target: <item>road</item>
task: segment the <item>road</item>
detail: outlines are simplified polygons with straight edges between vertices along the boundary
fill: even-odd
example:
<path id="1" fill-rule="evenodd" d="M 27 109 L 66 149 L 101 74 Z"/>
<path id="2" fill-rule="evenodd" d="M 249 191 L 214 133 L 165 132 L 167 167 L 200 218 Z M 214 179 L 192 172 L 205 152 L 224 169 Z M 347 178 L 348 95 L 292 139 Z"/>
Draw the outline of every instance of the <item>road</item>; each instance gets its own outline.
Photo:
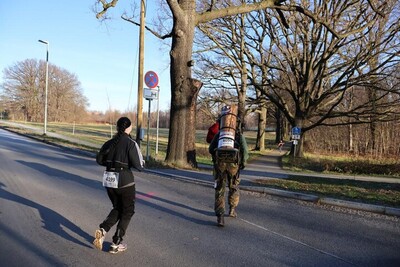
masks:
<path id="1" fill-rule="evenodd" d="M 184 182 L 145 172 L 135 173 L 137 188 L 136 212 L 128 229 L 125 240 L 128 245 L 128 251 L 113 256 L 105 251 L 110 244 L 112 234 L 107 235 L 104 252 L 94 249 L 91 243 L 93 239 L 92 235 L 111 207 L 100 179 L 103 169 L 95 163 L 93 158 L 32 140 L 0 129 L 0 240 L 3 244 L 0 255 L 1 266 L 298 266 L 400 266 L 400 224 L 398 218 L 362 212 L 337 210 L 318 206 L 307 202 L 243 192 L 238 210 L 238 218 L 225 218 L 226 227 L 217 228 L 213 208 L 213 188 L 204 185 Z"/>

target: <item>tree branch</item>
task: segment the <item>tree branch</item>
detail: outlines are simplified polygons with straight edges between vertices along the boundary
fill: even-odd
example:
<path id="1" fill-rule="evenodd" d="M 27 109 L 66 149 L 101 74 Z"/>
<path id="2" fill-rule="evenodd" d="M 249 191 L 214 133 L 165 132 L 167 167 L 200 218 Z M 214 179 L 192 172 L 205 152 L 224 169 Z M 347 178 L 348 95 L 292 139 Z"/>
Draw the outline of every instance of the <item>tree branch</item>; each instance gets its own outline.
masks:
<path id="1" fill-rule="evenodd" d="M 112 0 L 111 2 L 107 3 L 107 1 L 103 0 L 98 0 L 98 2 L 100 2 L 102 4 L 103 10 L 99 12 L 96 14 L 96 18 L 98 19 L 102 18 L 105 13 L 106 13 L 109 8 L 114 7 L 115 7 L 118 1 L 119 0 Z"/>
<path id="2" fill-rule="evenodd" d="M 172 32 L 168 34 L 164 35 L 161 35 L 157 32 L 146 26 L 145 27 L 146 31 L 147 30 L 155 36 L 160 39 L 172 38 Z M 137 22 L 132 20 L 132 19 L 127 17 L 123 15 L 121 15 L 121 18 L 126 21 L 131 23 L 137 26 L 140 26 L 140 23 Z"/>
<path id="3" fill-rule="evenodd" d="M 265 0 L 260 2 L 249 4 L 245 3 L 237 6 L 231 6 L 226 8 L 215 10 L 209 10 L 202 13 L 197 14 L 196 19 L 196 25 L 210 21 L 219 18 L 236 15 L 240 14 L 273 7 L 275 6 L 275 1 L 273 0 Z"/>

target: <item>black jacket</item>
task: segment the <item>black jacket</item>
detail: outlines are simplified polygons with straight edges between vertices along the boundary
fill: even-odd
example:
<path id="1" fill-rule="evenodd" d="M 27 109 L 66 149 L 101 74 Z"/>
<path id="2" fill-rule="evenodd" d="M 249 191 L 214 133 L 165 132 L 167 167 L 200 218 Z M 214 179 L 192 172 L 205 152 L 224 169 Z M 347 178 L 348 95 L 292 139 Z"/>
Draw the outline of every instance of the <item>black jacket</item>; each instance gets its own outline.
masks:
<path id="1" fill-rule="evenodd" d="M 119 172 L 119 176 L 120 178 L 118 188 L 123 187 L 134 183 L 134 177 L 132 172 L 129 168 L 134 168 L 140 171 L 142 171 L 144 167 L 144 161 L 139 147 L 135 141 L 128 135 L 124 133 L 119 139 L 115 146 L 116 138 L 111 139 L 103 144 L 101 148 L 96 157 L 96 162 L 100 165 L 105 166 L 107 171 L 112 171 Z"/>

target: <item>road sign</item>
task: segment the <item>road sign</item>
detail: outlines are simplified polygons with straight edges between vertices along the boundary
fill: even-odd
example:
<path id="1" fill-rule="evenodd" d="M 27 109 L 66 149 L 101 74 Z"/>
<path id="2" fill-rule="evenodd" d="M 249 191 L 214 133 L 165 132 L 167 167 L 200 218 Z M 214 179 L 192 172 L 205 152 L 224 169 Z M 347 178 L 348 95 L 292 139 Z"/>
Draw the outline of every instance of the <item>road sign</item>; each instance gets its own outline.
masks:
<path id="1" fill-rule="evenodd" d="M 292 135 L 292 140 L 299 140 L 300 139 L 300 135 Z"/>
<path id="2" fill-rule="evenodd" d="M 301 135 L 301 128 L 299 127 L 293 127 L 292 130 L 292 135 Z"/>
<path id="3" fill-rule="evenodd" d="M 146 71 L 145 78 L 144 76 L 146 86 L 150 87 L 148 88 L 153 88 L 157 87 L 159 81 L 158 80 L 158 75 L 153 71 L 148 71 L 147 73 Z"/>
<path id="4" fill-rule="evenodd" d="M 144 98 L 148 100 L 155 100 L 153 99 L 157 100 L 158 98 L 158 92 L 160 91 L 148 88 L 144 88 Z"/>

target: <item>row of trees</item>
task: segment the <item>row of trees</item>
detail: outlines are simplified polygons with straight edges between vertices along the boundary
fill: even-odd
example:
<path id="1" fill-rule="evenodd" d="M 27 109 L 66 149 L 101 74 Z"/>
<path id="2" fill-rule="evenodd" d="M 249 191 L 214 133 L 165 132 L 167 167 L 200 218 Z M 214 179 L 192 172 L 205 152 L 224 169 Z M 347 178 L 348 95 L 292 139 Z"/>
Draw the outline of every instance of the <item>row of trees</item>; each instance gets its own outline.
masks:
<path id="1" fill-rule="evenodd" d="M 381 122 L 376 124 L 375 131 L 380 133 L 375 136 L 371 130 L 371 126 L 366 124 L 358 125 L 345 125 L 332 127 L 324 126 L 319 127 L 309 133 L 304 140 L 304 145 L 307 150 L 314 153 L 327 154 L 345 154 L 355 156 L 366 156 L 379 159 L 386 159 L 390 158 L 397 159 L 400 154 L 400 143 L 397 141 L 400 137 L 400 121 L 394 122 Z"/>
<path id="2" fill-rule="evenodd" d="M 195 34 L 195 29 L 198 25 L 209 22 L 215 19 L 222 17 L 240 14 L 272 7 L 283 2 L 282 0 L 271 1 L 273 0 L 248 2 L 249 1 L 226 1 L 166 0 L 161 3 L 166 3 L 167 9 L 167 13 L 161 12 L 171 19 L 169 25 L 165 25 L 164 29 L 170 29 L 163 33 L 156 34 L 162 39 L 171 38 L 170 55 L 171 62 L 170 67 L 171 92 L 170 127 L 168 144 L 166 162 L 178 165 L 188 165 L 197 166 L 195 141 L 196 103 L 198 95 L 203 84 L 201 81 L 192 77 L 193 57 L 193 42 Z M 118 0 L 107 1 L 101 0 L 96 2 L 97 13 L 96 18 L 103 18 L 110 8 L 114 7 L 118 4 Z M 145 5 L 145 0 L 140 2 Z M 166 21 L 163 18 L 159 21 Z"/>
<path id="3" fill-rule="evenodd" d="M 1 118 L 10 118 L 16 120 L 22 120 L 32 122 L 43 122 L 44 117 L 45 87 L 45 62 L 31 59 L 27 59 L 7 68 L 3 71 L 4 82 L 1 86 L 1 95 L 0 102 Z M 48 120 L 51 122 L 69 122 L 84 123 L 88 122 L 114 124 L 119 117 L 126 116 L 131 117 L 136 126 L 136 109 L 124 111 L 114 110 L 108 110 L 104 112 L 86 110 L 87 100 L 83 95 L 81 91 L 80 83 L 76 76 L 65 70 L 50 63 L 49 68 L 48 112 Z M 169 128 L 170 118 L 169 111 L 160 111 L 159 113 L 155 112 L 151 112 L 150 117 L 150 127 L 156 127 L 158 117 L 160 128 Z M 196 129 L 207 129 L 216 118 L 210 116 L 211 112 L 204 109 L 199 109 L 197 118 Z M 147 127 L 147 117 L 144 126 Z"/>
<path id="4" fill-rule="evenodd" d="M 169 142 L 166 161 L 195 165 L 194 132 L 197 99 L 201 86 L 208 96 L 218 101 L 235 101 L 239 106 L 239 115 L 242 121 L 249 110 L 258 110 L 260 115 L 259 145 L 262 149 L 267 109 L 270 102 L 278 126 L 287 121 L 291 127 L 297 126 L 302 128 L 304 137 L 312 130 L 323 125 L 364 124 L 371 125 L 371 132 L 376 132 L 377 123 L 396 119 L 399 100 L 397 68 L 399 57 L 399 1 L 343 0 L 311 1 L 301 0 L 227 1 L 165 0 L 167 17 L 171 18 L 171 24 L 160 28 L 172 30 L 157 35 L 161 38 L 171 37 L 171 117 Z M 103 16 L 107 10 L 117 4 L 119 0 L 107 1 L 99 1 L 100 9 L 97 17 Z M 234 90 L 233 98 L 221 100 L 225 93 Z M 192 77 L 193 61 L 198 63 L 194 66 L 196 76 Z M 285 135 L 284 127 L 278 127 L 282 132 L 277 135 Z M 298 152 L 302 153 L 302 138 Z M 194 39 L 195 45 L 195 56 L 192 52 Z"/>
<path id="5" fill-rule="evenodd" d="M 1 102 L 4 115 L 16 120 L 34 121 L 35 122 L 44 120 L 45 93 L 45 66 L 46 62 L 33 59 L 27 59 L 5 69 L 3 71 L 4 82 L 1 86 Z M 51 90 L 48 90 L 48 120 L 55 122 L 83 122 L 87 117 L 87 113 L 86 108 L 88 104 L 86 98 L 82 93 L 79 80 L 75 75 L 61 68 L 49 63 L 49 72 L 48 85 Z"/>
<path id="6" fill-rule="evenodd" d="M 257 109 L 260 115 L 259 129 L 265 129 L 266 113 L 270 102 L 278 126 L 277 139 L 285 135 L 290 128 L 296 126 L 302 128 L 302 135 L 297 152 L 302 155 L 303 142 L 310 131 L 321 126 L 368 124 L 372 149 L 376 139 L 379 123 L 398 120 L 400 96 L 399 77 L 400 26 L 399 21 L 399 1 L 387 1 L 381 2 L 367 1 L 286 1 L 287 5 L 219 19 L 200 25 L 197 45 L 201 53 L 197 54 L 198 60 L 201 64 L 198 73 L 202 80 L 208 80 L 204 87 L 220 88 L 211 95 L 208 89 L 204 96 L 215 99 L 225 91 L 233 91 L 225 101 L 236 100 L 239 104 L 239 112 L 243 118 L 246 112 Z M 353 135 L 350 134 L 346 146 L 352 149 Z M 284 121 L 288 122 L 291 127 L 284 128 Z M 264 131 L 260 131 L 259 139 L 263 138 Z"/>
<path id="7" fill-rule="evenodd" d="M 376 157 L 388 157 L 400 154 L 400 143 L 395 141 L 400 138 L 399 121 L 396 117 L 393 121 L 370 124 L 355 125 L 342 118 L 330 119 L 329 126 L 321 126 L 311 131 L 304 140 L 305 148 L 309 151 L 323 153 L 351 153 L 357 155 L 370 155 Z M 2 119 L 8 115 L 3 110 L 16 119 L 28 119 L 32 121 L 42 121 L 42 117 L 35 113 L 35 107 L 37 107 L 36 113 L 40 113 L 43 108 L 40 101 L 26 108 L 20 103 L 27 103 L 27 99 L 33 99 L 33 94 L 24 93 L 20 84 L 29 84 L 28 73 L 22 73 L 31 68 L 16 68 L 27 64 L 28 61 L 19 63 L 7 69 L 6 74 L 15 73 L 10 76 L 5 75 L 8 87 L 9 96 L 1 101 Z M 218 112 L 224 104 L 234 100 L 236 96 L 227 90 L 219 89 L 220 98 L 212 97 L 214 90 L 209 90 L 202 93 L 197 106 L 197 114 L 196 129 L 206 130 L 218 115 Z M 87 113 L 81 112 L 80 118 L 68 111 L 58 121 L 67 122 L 92 122 L 112 124 L 121 116 L 127 116 L 133 119 L 135 125 L 136 109 L 130 111 L 123 112 L 116 110 L 109 110 L 104 113 L 93 111 Z M 267 102 L 268 115 L 265 119 L 269 128 L 279 128 L 288 137 L 290 127 L 287 120 L 282 120 L 282 116 L 279 116 L 279 111 L 272 103 Z M 160 128 L 169 128 L 169 111 L 159 111 L 150 113 L 150 127 L 156 127 L 158 115 Z M 257 129 L 260 116 L 260 112 L 254 112 L 246 109 L 247 114 L 244 122 L 247 130 Z M 366 95 L 362 95 L 362 91 L 353 90 L 351 98 L 346 101 L 357 105 L 368 100 Z M 19 77 L 19 84 L 11 83 L 13 77 Z M 6 109 L 7 106 L 15 107 L 15 109 Z M 69 90 L 68 83 L 63 85 Z M 17 69 L 22 72 L 15 75 Z M 258 145 L 255 149 L 260 149 L 260 142 Z M 147 127 L 147 119 L 144 126 Z M 45 97 L 41 95 L 39 99 Z"/>
<path id="8" fill-rule="evenodd" d="M 257 148 L 264 149 L 264 131 L 267 119 L 273 116 L 278 129 L 277 138 L 287 135 L 291 127 L 297 126 L 302 128 L 303 137 L 299 147 L 303 148 L 303 142 L 319 127 L 349 125 L 348 147 L 353 147 L 356 134 L 351 126 L 366 124 L 371 134 L 370 146 L 376 147 L 382 123 L 398 120 L 399 88 L 399 61 L 400 41 L 399 2 L 394 0 L 383 1 L 357 0 L 346 1 L 342 0 L 313 1 L 299 0 L 269 0 L 249 2 L 244 0 L 228 1 L 164 0 L 171 23 L 163 28 L 172 30 L 157 35 L 163 39 L 171 37 L 171 105 L 169 126 L 170 130 L 166 161 L 177 165 L 196 164 L 195 138 L 196 120 L 201 109 L 211 122 L 219 112 L 219 107 L 225 103 L 238 103 L 240 117 L 243 122 L 248 112 L 257 112 L 259 116 Z M 22 88 L 34 88 L 38 92 L 14 110 L 24 110 L 23 115 L 28 118 L 41 114 L 41 109 L 33 105 L 32 101 L 43 99 L 44 78 L 42 74 L 39 79 Z M 53 121 L 61 120 L 61 114 L 56 109 L 62 110 L 62 92 L 51 96 L 49 101 L 54 113 Z M 103 17 L 108 9 L 116 5 L 119 0 L 97 1 L 99 9 L 96 17 Z M 5 93 L 6 97 L 18 99 L 22 96 Z M 10 88 L 18 86 L 17 78 Z M 52 83 L 56 87 L 54 75 Z M 24 111 L 29 107 L 35 110 Z"/>

